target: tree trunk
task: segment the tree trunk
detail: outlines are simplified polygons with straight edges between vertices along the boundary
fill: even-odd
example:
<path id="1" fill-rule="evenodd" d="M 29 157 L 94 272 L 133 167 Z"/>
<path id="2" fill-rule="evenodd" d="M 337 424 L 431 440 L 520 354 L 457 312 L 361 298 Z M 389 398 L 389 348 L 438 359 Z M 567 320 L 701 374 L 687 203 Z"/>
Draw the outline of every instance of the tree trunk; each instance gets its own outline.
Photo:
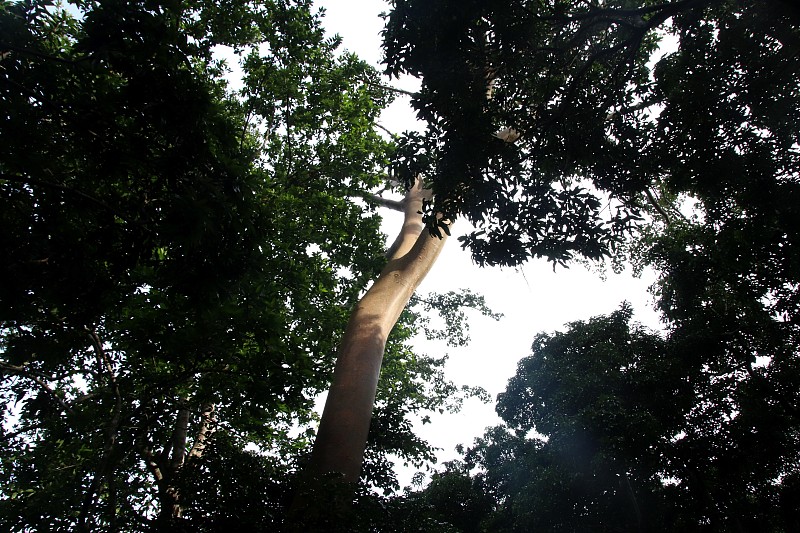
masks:
<path id="1" fill-rule="evenodd" d="M 183 470 L 195 460 L 201 458 L 215 427 L 214 405 L 210 403 L 203 404 L 201 410 L 201 423 L 197 431 L 191 450 L 187 450 L 189 439 L 189 427 L 192 417 L 189 397 L 182 397 L 179 401 L 179 406 L 173 431 L 168 444 L 160 454 L 154 454 L 147 446 L 142 446 L 139 451 L 155 479 L 158 490 L 160 506 L 158 521 L 161 529 L 167 530 L 183 517 L 183 508 L 181 494 L 178 484 L 178 478 Z"/>
<path id="2" fill-rule="evenodd" d="M 423 198 L 427 195 L 419 179 L 404 199 L 404 221 L 402 230 L 390 249 L 388 262 L 378 278 L 354 309 L 340 346 L 332 384 L 326 402 L 308 471 L 311 478 L 333 473 L 342 475 L 345 482 L 354 483 L 359 479 L 385 346 L 389 334 L 412 295 L 438 257 L 445 240 L 431 235 L 424 229 L 421 214 Z"/>

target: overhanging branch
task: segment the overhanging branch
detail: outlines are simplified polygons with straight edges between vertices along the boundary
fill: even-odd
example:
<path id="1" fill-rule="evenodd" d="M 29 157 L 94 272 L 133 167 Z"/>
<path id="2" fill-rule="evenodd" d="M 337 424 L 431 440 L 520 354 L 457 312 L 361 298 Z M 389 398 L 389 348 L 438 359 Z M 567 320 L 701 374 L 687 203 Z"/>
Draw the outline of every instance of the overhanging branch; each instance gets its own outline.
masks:
<path id="1" fill-rule="evenodd" d="M 369 202 L 378 206 L 383 207 L 402 212 L 405 207 L 405 200 L 396 200 L 388 199 L 373 193 L 365 192 L 358 195 L 368 202 Z"/>
<path id="2" fill-rule="evenodd" d="M 656 199 L 648 187 L 645 187 L 644 191 L 648 201 L 655 210 L 661 215 L 665 222 L 666 226 L 670 226 L 671 222 L 671 218 L 665 210 L 661 206 Z"/>
<path id="3" fill-rule="evenodd" d="M 715 3 L 716 0 L 684 0 L 676 2 L 670 2 L 633 9 L 604 8 L 592 7 L 587 12 L 545 16 L 535 15 L 537 19 L 547 21 L 571 22 L 575 21 L 598 20 L 604 20 L 622 23 L 624 19 L 629 19 L 658 13 L 659 14 L 667 13 L 671 16 L 681 11 Z"/>

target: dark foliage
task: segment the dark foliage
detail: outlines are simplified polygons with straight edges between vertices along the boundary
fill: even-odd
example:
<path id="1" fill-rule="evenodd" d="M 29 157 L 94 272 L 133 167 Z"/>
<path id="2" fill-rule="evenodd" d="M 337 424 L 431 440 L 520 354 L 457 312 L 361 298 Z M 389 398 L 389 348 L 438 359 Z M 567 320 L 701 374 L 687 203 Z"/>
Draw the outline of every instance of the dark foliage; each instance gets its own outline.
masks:
<path id="1" fill-rule="evenodd" d="M 536 254 L 560 261 L 583 249 L 566 244 L 558 231 L 531 238 L 523 211 L 545 203 L 555 183 L 590 183 L 594 200 L 636 223 L 627 239 L 614 242 L 622 226 L 606 215 L 598 233 L 584 232 L 599 247 L 596 256 L 613 249 L 618 266 L 654 267 L 661 275 L 653 290 L 667 330 L 662 336 L 631 323 L 630 309 L 570 325 L 567 333 L 537 336 L 532 357 L 524 359 L 497 406 L 508 427 L 491 429 L 446 476 L 471 471 L 471 490 L 493 499 L 493 510 L 482 515 L 483 531 L 794 531 L 798 525 L 797 471 L 800 448 L 798 380 L 798 229 L 800 78 L 800 11 L 790 2 L 690 1 L 668 2 L 468 2 L 463 14 L 444 0 L 431 9 L 416 1 L 396 1 L 386 29 L 388 71 L 413 73 L 424 77 L 417 103 L 420 114 L 430 120 L 433 146 L 410 139 L 405 160 L 451 171 L 440 190 L 456 214 L 464 214 L 479 227 L 466 241 L 479 262 L 505 263 Z M 459 100 L 486 90 L 485 72 L 496 77 L 493 100 L 471 108 Z M 497 144 L 490 135 L 509 124 L 522 136 L 513 146 Z M 461 110 L 479 126 L 472 137 L 462 136 Z M 443 522 L 459 515 L 441 502 L 435 511 Z M 429 38 L 435 16 L 446 29 L 441 38 Z M 490 188 L 464 186 L 474 179 L 486 179 Z M 545 184 L 544 192 L 526 195 L 539 180 Z M 596 211 L 574 220 L 600 221 Z M 504 175 L 500 161 L 519 165 Z M 510 198 L 520 201 L 512 210 L 503 206 Z M 504 193 L 505 179 L 520 180 Z M 413 153 L 427 150 L 425 159 L 413 159 Z M 658 41 L 666 48 L 651 56 Z M 465 166 L 451 165 L 451 156 Z"/>

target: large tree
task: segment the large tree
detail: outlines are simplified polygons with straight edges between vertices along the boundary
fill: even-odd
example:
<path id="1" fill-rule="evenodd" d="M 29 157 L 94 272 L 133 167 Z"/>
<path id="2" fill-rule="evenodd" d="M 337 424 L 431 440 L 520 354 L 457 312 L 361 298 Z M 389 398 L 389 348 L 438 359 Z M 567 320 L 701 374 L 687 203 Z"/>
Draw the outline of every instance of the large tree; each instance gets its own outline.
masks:
<path id="1" fill-rule="evenodd" d="M 407 134 L 400 138 L 393 162 L 395 175 L 410 191 L 405 200 L 405 224 L 384 270 L 357 308 L 340 349 L 335 378 L 322 420 L 311 469 L 314 475 L 338 473 L 353 482 L 358 476 L 383 349 L 388 332 L 450 233 L 450 224 L 465 214 L 470 222 L 493 226 L 499 215 L 503 222 L 484 239 L 476 239 L 485 229 L 470 234 L 465 240 L 479 263 L 518 264 L 535 254 L 562 263 L 576 255 L 596 259 L 605 254 L 619 231 L 635 217 L 630 214 L 614 215 L 609 224 L 602 220 L 600 200 L 571 177 L 553 172 L 541 179 L 528 168 L 533 155 L 519 139 L 518 119 L 498 112 L 497 97 L 502 98 L 501 107 L 510 96 L 503 90 L 504 75 L 524 77 L 524 71 L 513 72 L 511 49 L 506 57 L 499 53 L 501 37 L 522 41 L 536 37 L 527 27 L 509 26 L 509 19 L 520 9 L 519 2 L 496 8 L 488 3 L 393 2 L 383 37 L 388 75 L 407 73 L 421 78 L 422 88 L 412 102 L 428 127 L 424 135 Z M 643 52 L 637 56 L 639 67 L 647 58 Z M 530 62 L 524 66 L 528 70 L 542 67 Z M 434 196 L 422 197 L 425 188 L 430 188 Z"/>
<path id="2" fill-rule="evenodd" d="M 434 196 L 423 204 L 423 219 L 431 236 L 423 231 L 404 263 L 425 269 L 433 256 L 425 251 L 449 233 L 448 223 L 463 215 L 477 228 L 461 239 L 479 264 L 516 265 L 535 256 L 563 264 L 576 257 L 600 259 L 618 248 L 649 212 L 671 219 L 669 199 L 683 193 L 704 201 L 721 188 L 709 167 L 745 165 L 746 179 L 730 174 L 737 185 L 726 198 L 753 203 L 751 187 L 760 188 L 764 206 L 790 198 L 797 184 L 783 182 L 794 172 L 796 128 L 778 117 L 797 108 L 794 47 L 797 32 L 782 25 L 796 21 L 797 12 L 780 2 L 761 10 L 757 2 L 690 0 L 665 3 L 617 1 L 603 2 L 471 2 L 396 0 L 387 18 L 384 39 L 388 75 L 409 74 L 421 78 L 422 87 L 411 102 L 428 127 L 424 134 L 408 134 L 400 139 L 395 159 L 396 174 L 412 191 L 421 175 Z M 356 318 L 349 329 L 353 342 L 340 353 L 338 379 L 328 404 L 333 423 L 324 421 L 316 453 L 318 473 L 339 472 L 352 481 L 356 476 L 369 414 L 383 340 L 393 318 L 374 309 L 396 307 L 402 291 L 412 291 L 417 278 L 391 262 L 360 310 L 387 322 L 380 324 Z M 671 34 L 679 38 L 679 50 L 654 64 L 658 43 Z M 769 86 L 777 102 L 765 108 L 759 90 Z M 691 90 L 702 91 L 702 97 L 695 99 Z"/>
<path id="3" fill-rule="evenodd" d="M 0 140 L 0 213 L 4 258 L 0 319 L 3 416 L 0 523 L 7 530 L 140 530 L 151 526 L 215 528 L 239 515 L 257 527 L 281 522 L 291 475 L 307 449 L 314 397 L 328 386 L 335 352 L 352 306 L 382 264 L 385 244 L 369 193 L 383 189 L 388 145 L 376 132 L 374 120 L 389 96 L 377 87 L 376 74 L 355 56 L 337 54 L 338 41 L 325 38 L 308 2 L 80 2 L 64 7 L 31 0 L 0 5 Z M 406 312 L 387 348 L 387 382 L 379 389 L 377 429 L 372 433 L 366 480 L 390 489 L 395 482 L 388 470 L 387 453 L 399 453 L 411 462 L 431 457 L 431 448 L 410 433 L 409 411 L 442 407 L 456 390 L 441 375 L 441 360 L 410 353 L 407 342 L 415 330 L 412 314 Z M 225 67 L 213 53 L 224 45 L 243 58 L 244 88 L 238 95 L 225 86 Z"/>

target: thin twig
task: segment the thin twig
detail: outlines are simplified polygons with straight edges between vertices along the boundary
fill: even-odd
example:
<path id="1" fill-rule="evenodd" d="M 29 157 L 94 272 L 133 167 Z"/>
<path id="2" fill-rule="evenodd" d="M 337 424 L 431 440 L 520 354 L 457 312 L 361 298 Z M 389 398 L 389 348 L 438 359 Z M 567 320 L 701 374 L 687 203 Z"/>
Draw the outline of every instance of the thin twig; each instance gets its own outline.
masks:
<path id="1" fill-rule="evenodd" d="M 367 80 L 362 80 L 363 82 L 372 87 L 378 88 L 389 91 L 394 93 L 408 96 L 413 97 L 417 96 L 417 93 L 394 87 L 374 82 Z"/>
<path id="2" fill-rule="evenodd" d="M 649 202 L 657 211 L 664 219 L 666 226 L 669 226 L 671 223 L 671 218 L 667 213 L 660 205 L 648 187 L 645 187 L 644 191 L 647 198 Z"/>
<path id="3" fill-rule="evenodd" d="M 374 122 L 374 126 L 380 129 L 388 134 L 393 137 L 396 137 L 396 134 L 392 132 L 388 129 L 382 125 L 376 122 L 375 124 Z"/>

